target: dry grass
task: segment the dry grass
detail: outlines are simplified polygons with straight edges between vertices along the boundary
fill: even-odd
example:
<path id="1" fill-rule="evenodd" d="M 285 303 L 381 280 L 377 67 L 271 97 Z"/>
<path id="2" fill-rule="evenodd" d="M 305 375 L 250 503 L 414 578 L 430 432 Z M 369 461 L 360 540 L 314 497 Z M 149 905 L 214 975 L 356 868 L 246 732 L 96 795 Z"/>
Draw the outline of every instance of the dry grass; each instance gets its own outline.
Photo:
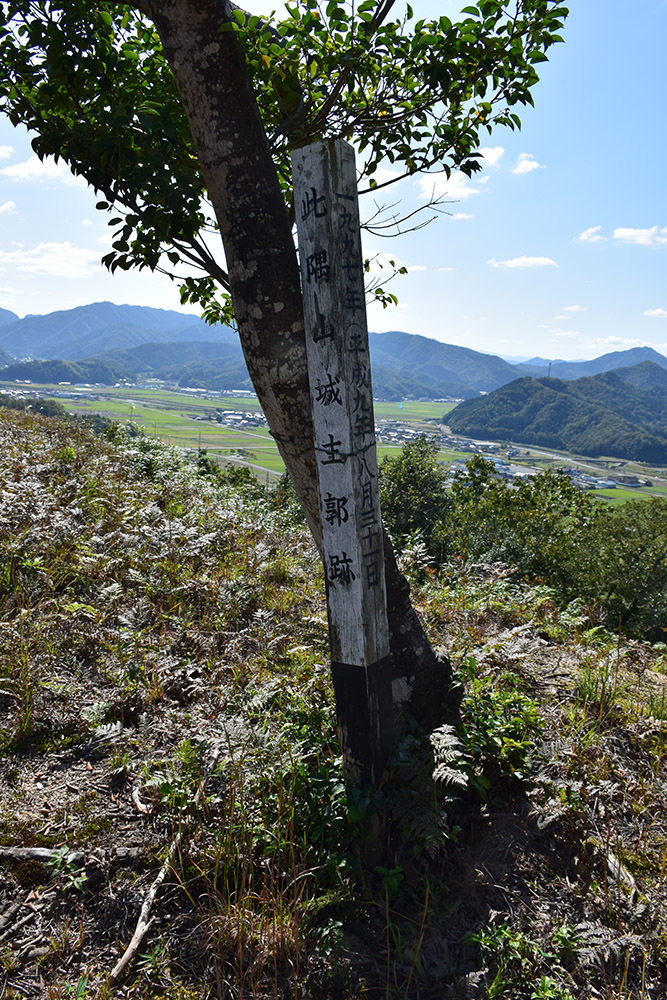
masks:
<path id="1" fill-rule="evenodd" d="M 374 798 L 342 785 L 326 657 L 325 611 L 317 555 L 290 508 L 276 506 L 261 490 L 215 483 L 151 442 L 119 436 L 115 444 L 70 424 L 0 410 L 0 747 L 0 847 L 77 848 L 83 855 L 52 864 L 0 854 L 0 992 L 4 997 L 331 998 L 630 998 L 657 1000 L 664 995 L 667 846 L 665 650 L 593 630 L 582 607 L 558 608 L 547 588 L 522 588 L 499 566 L 449 576 L 415 564 L 415 600 L 435 643 L 447 649 L 466 687 L 459 755 L 453 754 L 434 786 L 432 747 L 422 733 L 406 731 L 388 784 Z M 155 920 L 127 979 L 110 990 L 107 976 L 132 934 L 141 902 L 179 829 L 188 832 L 154 909 Z"/>

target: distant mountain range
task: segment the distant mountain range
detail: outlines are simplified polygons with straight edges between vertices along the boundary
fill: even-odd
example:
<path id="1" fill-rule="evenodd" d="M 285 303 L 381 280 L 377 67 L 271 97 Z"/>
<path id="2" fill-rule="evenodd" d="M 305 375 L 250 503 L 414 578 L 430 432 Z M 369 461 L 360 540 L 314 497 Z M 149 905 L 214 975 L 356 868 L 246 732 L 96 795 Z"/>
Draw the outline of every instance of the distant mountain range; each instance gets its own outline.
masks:
<path id="1" fill-rule="evenodd" d="M 559 379 L 522 377 L 480 398 L 465 400 L 447 415 L 447 422 L 454 432 L 476 438 L 489 438 L 564 450 L 595 457 L 602 455 L 657 464 L 667 464 L 667 367 L 644 361 L 632 367 L 623 367 L 570 381 Z"/>
<path id="2" fill-rule="evenodd" d="M 650 361 L 667 368 L 667 359 L 651 348 L 641 347 L 619 352 L 608 353 L 590 361 L 579 361 L 571 362 L 559 360 L 550 361 L 542 358 L 535 358 L 526 362 L 515 365 L 523 374 L 539 377 L 549 376 L 557 379 L 571 380 L 590 375 L 594 375 L 620 368 L 632 367 L 645 361 Z"/>
<path id="3" fill-rule="evenodd" d="M 167 310 L 102 302 L 42 315 L 27 316 L 21 320 L 6 312 L 14 320 L 0 319 L 0 346 L 15 358 L 78 360 L 87 358 L 100 352 L 135 347 L 141 344 L 163 342 L 213 341 L 239 344 L 236 335 L 228 327 L 211 327 L 198 317 Z"/>
<path id="4" fill-rule="evenodd" d="M 9 310 L 4 309 L 0 308 L 0 326 L 6 325 L 14 322 L 19 321 L 19 317 L 14 313 Z"/>
<path id="5" fill-rule="evenodd" d="M 252 388 L 236 333 L 227 327 L 209 326 L 198 317 L 173 311 L 101 302 L 39 316 L 17 317 L 12 311 L 0 309 L 0 365 L 7 365 L 0 375 L 4 380 L 27 379 L 36 382 L 113 383 L 121 379 L 142 380 L 148 377 L 173 381 L 180 385 L 213 389 Z M 481 393 L 491 393 L 525 375 L 545 377 L 551 364 L 551 376 L 571 380 L 649 361 L 667 371 L 667 358 L 646 347 L 606 355 L 593 361 L 567 362 L 535 358 L 517 365 L 491 355 L 400 331 L 370 334 L 374 395 L 386 399 L 417 398 L 436 399 L 446 397 L 478 399 Z"/>

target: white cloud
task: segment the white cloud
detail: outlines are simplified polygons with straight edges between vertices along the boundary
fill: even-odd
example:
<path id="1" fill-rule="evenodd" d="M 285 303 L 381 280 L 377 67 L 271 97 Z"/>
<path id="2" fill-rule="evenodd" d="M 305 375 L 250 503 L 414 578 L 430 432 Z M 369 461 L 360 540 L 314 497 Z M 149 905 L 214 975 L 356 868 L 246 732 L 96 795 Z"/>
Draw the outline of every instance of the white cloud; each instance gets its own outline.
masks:
<path id="1" fill-rule="evenodd" d="M 554 328 L 551 332 L 556 336 L 561 337 L 572 338 L 576 337 L 581 336 L 580 331 L 576 330 L 567 330 L 558 328 Z"/>
<path id="2" fill-rule="evenodd" d="M 16 205 L 14 201 L 8 201 L 0 205 L 0 214 L 17 214 Z"/>
<path id="3" fill-rule="evenodd" d="M 473 219 L 475 215 L 468 213 L 464 213 L 455 213 L 451 215 L 452 219 L 457 220 L 466 220 Z"/>
<path id="4" fill-rule="evenodd" d="M 558 267 L 555 261 L 547 257 L 520 256 L 520 257 L 510 259 L 503 261 L 497 261 L 491 258 L 488 262 L 491 266 L 496 267 L 513 268 L 517 269 L 522 268 L 549 267 Z"/>
<path id="5" fill-rule="evenodd" d="M 563 312 L 570 312 L 574 313 L 583 312 L 587 311 L 588 307 L 582 306 L 578 304 L 574 304 L 569 306 L 563 307 Z"/>
<path id="6" fill-rule="evenodd" d="M 389 280 L 399 268 L 405 267 L 408 272 L 420 272 L 429 270 L 427 265 L 415 264 L 411 264 L 405 259 L 403 259 L 393 254 L 388 255 L 371 247 L 366 250 L 369 262 L 369 272 L 373 278 L 380 278 L 385 282 Z"/>
<path id="7" fill-rule="evenodd" d="M 375 182 L 378 186 L 392 182 L 396 182 L 405 175 L 402 171 L 393 170 L 384 166 L 378 166 L 372 175 L 363 178 L 362 185 L 365 187 L 370 184 L 371 180 Z"/>
<path id="8" fill-rule="evenodd" d="M 437 268 L 438 272 L 452 272 L 456 270 L 454 267 L 441 267 Z"/>
<path id="9" fill-rule="evenodd" d="M 642 314 L 644 316 L 654 318 L 667 318 L 667 309 L 662 308 L 658 307 L 659 308 L 649 309 L 645 310 Z"/>
<path id="10" fill-rule="evenodd" d="M 494 166 L 498 164 L 505 151 L 503 147 L 497 146 L 495 147 L 481 147 L 479 151 L 483 157 L 485 165 Z"/>
<path id="11" fill-rule="evenodd" d="M 0 159 L 6 159 L 10 157 L 14 151 L 14 149 L 12 146 L 0 145 Z"/>
<path id="12" fill-rule="evenodd" d="M 621 242 L 653 248 L 663 246 L 667 246 L 667 227 L 661 228 L 654 226 L 650 228 L 625 228 L 621 227 L 614 229 L 613 237 Z"/>
<path id="13" fill-rule="evenodd" d="M 82 278 L 96 272 L 100 268 L 99 253 L 94 250 L 88 250 L 67 242 L 62 243 L 44 242 L 32 249 L 20 249 L 9 251 L 0 251 L 0 263 L 14 267 L 19 273 L 42 274 L 64 278 Z"/>
<path id="14" fill-rule="evenodd" d="M 539 163 L 533 154 L 525 153 L 520 153 L 516 163 L 511 172 L 518 175 L 529 173 L 539 168 L 543 168 L 545 166 Z"/>
<path id="15" fill-rule="evenodd" d="M 27 160 L 0 170 L 0 174 L 14 181 L 22 182 L 35 183 L 58 181 L 77 186 L 86 186 L 85 180 L 81 177 L 74 176 L 64 161 L 56 162 L 51 156 L 42 161 L 34 154 Z"/>
<path id="16" fill-rule="evenodd" d="M 630 338 L 625 338 L 618 336 L 611 335 L 604 338 L 601 338 L 599 342 L 612 348 L 625 350 L 631 348 L 648 346 L 645 340 Z"/>
<path id="17" fill-rule="evenodd" d="M 470 179 L 460 171 L 453 171 L 448 179 L 445 173 L 420 177 L 417 182 L 423 197 L 430 200 L 434 198 L 442 198 L 448 200 L 463 200 L 480 193 L 480 188 L 473 186 Z M 489 178 L 481 178 L 475 182 L 479 185 L 487 183 Z"/>
<path id="18" fill-rule="evenodd" d="M 572 317 L 567 315 L 557 315 L 553 317 L 556 320 L 563 321 L 572 319 Z"/>
<path id="19" fill-rule="evenodd" d="M 603 226 L 594 226 L 596 227 L 591 227 L 581 232 L 575 239 L 576 242 L 587 242 L 591 243 L 603 241 L 606 241 L 606 237 L 599 235 L 599 234 Z"/>

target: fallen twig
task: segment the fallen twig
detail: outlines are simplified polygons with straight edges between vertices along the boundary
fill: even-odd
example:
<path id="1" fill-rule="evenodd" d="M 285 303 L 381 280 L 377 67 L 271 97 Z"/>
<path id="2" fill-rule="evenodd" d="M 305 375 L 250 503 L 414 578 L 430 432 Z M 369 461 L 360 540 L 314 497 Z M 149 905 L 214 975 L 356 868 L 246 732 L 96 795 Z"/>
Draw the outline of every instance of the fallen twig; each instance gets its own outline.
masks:
<path id="1" fill-rule="evenodd" d="M 142 942 L 154 919 L 150 914 L 159 889 L 167 874 L 179 850 L 184 837 L 189 830 L 189 824 L 181 827 L 171 843 L 167 856 L 158 874 L 152 884 L 144 900 L 133 936 L 125 951 L 111 972 L 109 978 L 109 985 L 114 986 L 123 975 L 137 953 Z M 213 756 L 212 763 L 207 774 L 201 782 L 194 800 L 194 806 L 198 805 L 203 797 L 206 782 L 216 766 L 220 750 L 216 750 Z"/>
<path id="2" fill-rule="evenodd" d="M 30 912 L 11 926 L 0 935 L 0 944 L 12 936 L 23 926 L 35 918 L 36 914 L 35 912 Z"/>
<path id="3" fill-rule="evenodd" d="M 109 977 L 109 984 L 113 985 L 118 981 L 134 958 L 154 918 L 149 916 L 158 891 L 170 868 L 181 843 L 185 830 L 182 828 L 172 842 L 167 857 L 144 899 L 137 924 L 132 938 L 124 953 L 112 971 Z"/>
<path id="4" fill-rule="evenodd" d="M 47 864 L 52 864 L 59 860 L 63 860 L 62 848 L 55 849 L 39 847 L 0 846 L 0 860 L 31 861 L 35 861 Z M 83 851 L 71 851 L 63 859 L 69 864 L 82 866 L 86 858 Z"/>

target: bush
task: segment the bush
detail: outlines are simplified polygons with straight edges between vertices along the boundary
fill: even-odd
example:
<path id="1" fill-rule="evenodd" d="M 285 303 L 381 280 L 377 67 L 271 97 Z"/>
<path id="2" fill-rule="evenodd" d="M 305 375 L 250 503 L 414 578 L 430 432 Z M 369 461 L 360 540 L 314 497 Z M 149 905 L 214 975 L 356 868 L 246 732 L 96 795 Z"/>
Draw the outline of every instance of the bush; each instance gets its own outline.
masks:
<path id="1" fill-rule="evenodd" d="M 565 603 L 577 598 L 583 599 L 611 629 L 622 628 L 627 634 L 654 640 L 662 639 L 667 625 L 667 499 L 636 500 L 613 509 L 576 489 L 566 475 L 548 470 L 514 488 L 495 478 L 492 464 L 477 457 L 467 464 L 467 471 L 455 478 L 443 530 L 448 551 L 466 559 L 507 562 L 529 581 L 545 581 Z"/>
<path id="2" fill-rule="evenodd" d="M 442 558 L 444 554 L 442 536 L 442 521 L 449 505 L 449 498 L 445 488 L 446 474 L 437 459 L 439 449 L 436 441 L 423 434 L 404 444 L 399 457 L 385 457 L 380 464 L 379 473 L 380 501 L 384 523 L 398 548 L 402 549 L 408 541 L 414 541 L 415 535 L 419 535 L 432 555 Z"/>

